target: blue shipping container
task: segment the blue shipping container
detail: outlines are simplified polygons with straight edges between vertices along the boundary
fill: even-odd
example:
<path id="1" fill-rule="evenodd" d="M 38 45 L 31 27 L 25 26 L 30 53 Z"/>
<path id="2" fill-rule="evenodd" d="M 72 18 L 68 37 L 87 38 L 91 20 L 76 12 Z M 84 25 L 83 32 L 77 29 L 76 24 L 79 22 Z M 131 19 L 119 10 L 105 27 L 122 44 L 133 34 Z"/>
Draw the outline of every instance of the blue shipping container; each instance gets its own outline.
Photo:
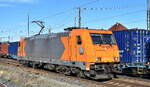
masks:
<path id="1" fill-rule="evenodd" d="M 17 56 L 19 44 L 19 42 L 11 42 L 10 44 L 9 42 L 8 50 L 8 54 L 11 55 L 16 55 Z"/>
<path id="2" fill-rule="evenodd" d="M 127 63 L 132 64 L 141 63 L 145 64 L 146 62 L 150 61 L 150 31 L 146 30 L 139 30 L 135 29 L 131 29 L 129 30 L 113 31 L 113 33 L 117 42 L 120 52 L 121 63 Z"/>

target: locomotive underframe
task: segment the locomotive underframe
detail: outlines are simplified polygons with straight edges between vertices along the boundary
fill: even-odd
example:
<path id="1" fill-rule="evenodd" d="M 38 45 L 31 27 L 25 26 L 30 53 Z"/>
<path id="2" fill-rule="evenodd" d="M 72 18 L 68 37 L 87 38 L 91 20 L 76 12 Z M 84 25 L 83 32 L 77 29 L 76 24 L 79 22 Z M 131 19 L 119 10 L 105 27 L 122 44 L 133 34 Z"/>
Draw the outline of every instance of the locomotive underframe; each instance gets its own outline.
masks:
<path id="1" fill-rule="evenodd" d="M 115 65 L 117 65 L 117 62 L 116 64 L 112 63 L 97 63 L 90 65 L 90 70 L 86 70 L 86 63 L 84 62 L 75 61 L 71 61 L 55 60 L 54 59 L 48 60 L 49 59 L 45 60 L 46 59 L 42 60 L 36 60 L 38 59 L 34 60 L 32 57 L 32 59 L 28 57 L 29 58 L 23 57 L 19 57 L 18 60 L 25 65 L 30 66 L 34 68 L 41 67 L 46 69 L 55 71 L 61 73 L 69 75 L 75 75 L 79 77 L 87 78 L 96 79 L 111 79 L 115 73 Z"/>

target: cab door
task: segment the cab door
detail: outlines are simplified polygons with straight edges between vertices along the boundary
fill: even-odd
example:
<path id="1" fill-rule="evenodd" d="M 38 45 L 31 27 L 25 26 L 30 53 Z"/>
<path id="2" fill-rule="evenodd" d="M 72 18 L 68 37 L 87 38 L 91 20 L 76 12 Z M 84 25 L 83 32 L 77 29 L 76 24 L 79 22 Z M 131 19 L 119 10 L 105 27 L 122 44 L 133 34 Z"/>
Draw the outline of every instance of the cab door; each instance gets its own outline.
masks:
<path id="1" fill-rule="evenodd" d="M 76 46 L 75 44 L 76 51 L 76 55 L 77 61 L 85 61 L 84 54 L 85 54 L 83 44 L 83 38 L 79 35 L 77 35 L 76 38 Z"/>
<path id="2" fill-rule="evenodd" d="M 70 41 L 71 43 L 70 42 L 71 52 L 71 61 L 81 61 L 81 57 L 84 53 L 82 47 L 82 39 L 80 35 L 75 35 L 71 37 Z"/>

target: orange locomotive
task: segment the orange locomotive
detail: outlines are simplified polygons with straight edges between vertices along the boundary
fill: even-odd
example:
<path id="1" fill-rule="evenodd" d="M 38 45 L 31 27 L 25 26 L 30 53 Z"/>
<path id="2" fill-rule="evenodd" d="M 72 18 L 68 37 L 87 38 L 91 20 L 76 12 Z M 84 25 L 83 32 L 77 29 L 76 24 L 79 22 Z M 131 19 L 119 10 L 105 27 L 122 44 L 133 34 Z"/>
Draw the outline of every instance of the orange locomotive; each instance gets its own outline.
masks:
<path id="1" fill-rule="evenodd" d="M 119 56 L 119 52 L 118 48 L 111 31 L 104 30 L 88 29 L 82 28 L 84 29 L 76 28 L 66 28 L 68 29 L 64 29 L 68 32 L 60 33 L 55 33 L 39 35 L 34 36 L 27 38 L 21 39 L 20 44 L 18 56 L 19 56 L 18 60 L 23 63 L 26 64 L 30 65 L 34 67 L 42 67 L 46 68 L 50 70 L 54 70 L 57 72 L 68 74 L 74 74 L 81 77 L 86 77 L 84 76 L 94 79 L 105 79 L 112 78 L 112 74 L 115 70 L 114 66 L 120 62 Z"/>

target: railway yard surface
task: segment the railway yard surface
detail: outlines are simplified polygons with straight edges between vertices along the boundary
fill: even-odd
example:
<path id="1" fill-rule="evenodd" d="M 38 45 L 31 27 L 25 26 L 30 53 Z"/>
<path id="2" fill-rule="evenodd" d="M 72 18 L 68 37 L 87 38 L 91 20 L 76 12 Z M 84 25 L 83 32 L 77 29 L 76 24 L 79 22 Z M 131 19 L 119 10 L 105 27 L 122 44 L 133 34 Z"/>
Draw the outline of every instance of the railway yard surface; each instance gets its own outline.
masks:
<path id="1" fill-rule="evenodd" d="M 111 80 L 102 80 L 96 81 L 85 79 L 80 79 L 76 77 L 72 76 L 67 76 L 63 74 L 53 72 L 41 69 L 35 69 L 23 66 L 23 65 L 14 60 L 8 59 L 2 59 L 1 57 L 0 62 L 0 83 L 4 85 L 0 87 L 150 87 L 150 81 L 149 79 L 145 79 L 134 77 L 130 77 L 121 75 L 117 76 L 120 78 L 114 78 Z"/>

